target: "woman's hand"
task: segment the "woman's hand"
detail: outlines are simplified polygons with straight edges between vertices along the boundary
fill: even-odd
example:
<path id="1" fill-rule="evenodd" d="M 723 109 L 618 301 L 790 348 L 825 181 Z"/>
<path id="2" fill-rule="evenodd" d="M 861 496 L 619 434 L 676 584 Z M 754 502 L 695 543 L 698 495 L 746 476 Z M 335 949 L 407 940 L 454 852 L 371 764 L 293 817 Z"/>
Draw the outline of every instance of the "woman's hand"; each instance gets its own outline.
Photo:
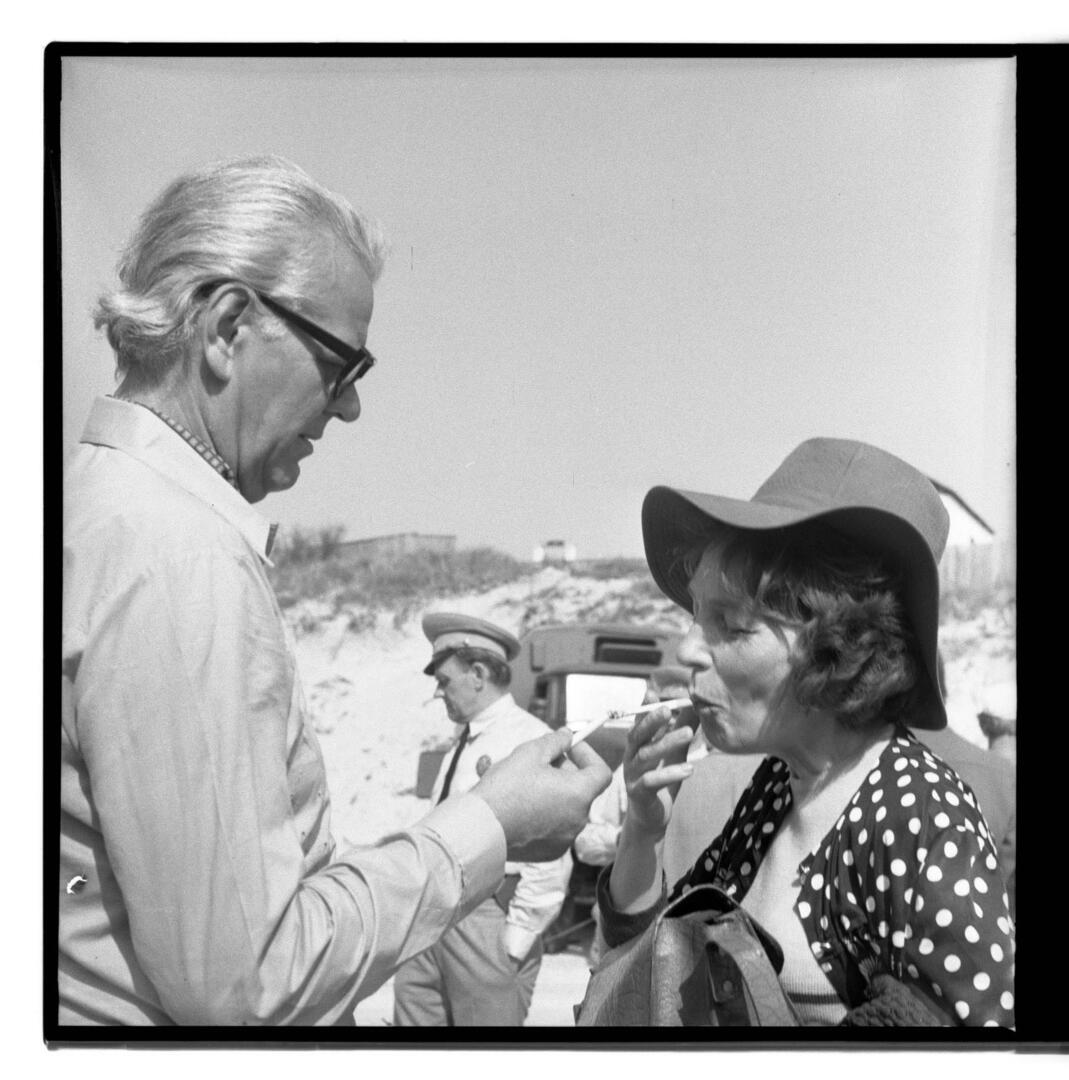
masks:
<path id="1" fill-rule="evenodd" d="M 628 735 L 623 762 L 624 779 L 628 797 L 627 817 L 631 826 L 651 835 L 660 836 L 665 832 L 680 783 L 693 772 L 693 767 L 685 762 L 687 750 L 694 733 L 685 722 L 689 709 L 675 715 L 667 708 L 655 710 L 639 718 Z"/>

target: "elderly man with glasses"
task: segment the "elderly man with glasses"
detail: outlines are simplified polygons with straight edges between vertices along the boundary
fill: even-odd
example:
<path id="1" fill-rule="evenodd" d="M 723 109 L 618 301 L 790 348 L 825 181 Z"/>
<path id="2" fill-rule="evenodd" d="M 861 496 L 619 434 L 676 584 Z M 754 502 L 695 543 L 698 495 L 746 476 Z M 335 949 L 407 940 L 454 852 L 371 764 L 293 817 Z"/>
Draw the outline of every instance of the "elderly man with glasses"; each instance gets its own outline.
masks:
<path id="1" fill-rule="evenodd" d="M 96 316 L 116 354 L 120 383 L 114 396 L 96 400 L 65 479 L 62 732 L 57 1025 L 351 1024 L 354 1004 L 499 888 L 507 859 L 553 859 L 566 851 L 609 772 L 585 746 L 571 750 L 573 766 L 555 767 L 571 738 L 558 732 L 526 745 L 489 772 L 472 791 L 439 806 L 417 825 L 374 847 L 348 848 L 333 841 L 323 759 L 306 711 L 293 651 L 266 573 L 274 529 L 249 505 L 298 481 L 301 465 L 332 420 L 354 422 L 361 411 L 356 384 L 376 362 L 365 346 L 383 247 L 373 227 L 339 197 L 281 158 L 258 158 L 214 166 L 175 181 L 148 209 L 119 263 L 119 286 L 101 299 Z"/>

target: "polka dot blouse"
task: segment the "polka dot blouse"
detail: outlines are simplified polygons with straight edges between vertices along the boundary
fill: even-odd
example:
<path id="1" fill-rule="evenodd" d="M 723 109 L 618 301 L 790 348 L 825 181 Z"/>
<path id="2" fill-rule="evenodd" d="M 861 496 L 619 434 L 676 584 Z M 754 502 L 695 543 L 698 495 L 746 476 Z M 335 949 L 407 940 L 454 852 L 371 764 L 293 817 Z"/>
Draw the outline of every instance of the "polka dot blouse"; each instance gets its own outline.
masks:
<path id="1" fill-rule="evenodd" d="M 798 868 L 802 885 L 795 909 L 817 961 L 848 1008 L 863 1003 L 867 979 L 880 972 L 892 974 L 943 1012 L 950 1024 L 1013 1027 L 1014 930 L 993 839 L 971 790 L 950 767 L 909 733 L 894 737 L 823 842 Z M 791 804 L 788 767 L 780 758 L 765 758 L 724 829 L 672 891 L 671 899 L 699 884 L 713 882 L 741 901 Z"/>

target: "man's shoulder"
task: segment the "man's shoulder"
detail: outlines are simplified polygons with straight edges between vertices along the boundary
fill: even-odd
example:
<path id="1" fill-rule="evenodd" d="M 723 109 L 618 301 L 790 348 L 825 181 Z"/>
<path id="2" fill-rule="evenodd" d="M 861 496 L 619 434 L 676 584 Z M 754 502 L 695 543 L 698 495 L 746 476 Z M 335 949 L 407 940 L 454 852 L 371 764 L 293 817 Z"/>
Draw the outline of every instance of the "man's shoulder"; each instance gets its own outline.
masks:
<path id="1" fill-rule="evenodd" d="M 232 547 L 237 552 L 244 548 L 239 531 L 201 499 L 132 456 L 108 447 L 85 447 L 73 460 L 64 481 L 64 545 L 73 554 L 84 548 L 100 554 L 145 551 L 224 551 Z"/>

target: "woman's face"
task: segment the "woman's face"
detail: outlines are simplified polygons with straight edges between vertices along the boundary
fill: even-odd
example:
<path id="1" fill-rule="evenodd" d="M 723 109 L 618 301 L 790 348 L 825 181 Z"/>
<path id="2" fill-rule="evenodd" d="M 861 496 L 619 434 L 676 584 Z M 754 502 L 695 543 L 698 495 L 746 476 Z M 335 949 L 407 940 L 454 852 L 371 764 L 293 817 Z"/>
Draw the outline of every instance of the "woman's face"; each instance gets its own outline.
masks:
<path id="1" fill-rule="evenodd" d="M 688 586 L 693 600 L 694 620 L 678 651 L 678 660 L 692 669 L 691 696 L 704 733 L 714 748 L 733 753 L 780 753 L 791 746 L 792 735 L 798 736 L 797 709 L 786 686 L 790 670 L 788 660 L 797 635 L 796 631 L 748 614 L 726 595 L 720 582 L 720 551 L 713 544 L 705 552 Z"/>

